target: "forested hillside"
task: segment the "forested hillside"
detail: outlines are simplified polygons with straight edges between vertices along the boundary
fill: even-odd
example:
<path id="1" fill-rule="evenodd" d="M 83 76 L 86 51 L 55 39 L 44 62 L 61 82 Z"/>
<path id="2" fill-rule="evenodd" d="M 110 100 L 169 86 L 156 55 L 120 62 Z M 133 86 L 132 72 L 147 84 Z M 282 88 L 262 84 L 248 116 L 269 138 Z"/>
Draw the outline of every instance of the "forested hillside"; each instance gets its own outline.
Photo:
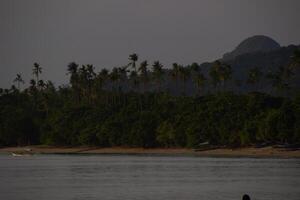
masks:
<path id="1" fill-rule="evenodd" d="M 300 143 L 300 91 L 289 82 L 294 75 L 299 65 L 299 50 L 295 52 L 289 63 L 265 74 L 258 67 L 250 69 L 244 83 L 259 89 L 261 77 L 265 77 L 271 84 L 277 96 L 256 92 L 236 93 L 228 87 L 227 83 L 232 80 L 234 69 L 228 64 L 217 61 L 209 68 L 208 74 L 204 73 L 200 65 L 194 63 L 185 67 L 174 62 L 172 69 L 166 70 L 160 62 L 156 61 L 150 64 L 146 61 L 139 62 L 137 53 L 129 56 L 129 63 L 122 67 L 114 68 L 110 71 L 103 69 L 99 72 L 95 72 L 93 65 L 79 65 L 73 62 L 67 66 L 67 72 L 70 78 L 68 85 L 56 88 L 51 81 L 40 80 L 40 74 L 47 70 L 35 62 L 33 68 L 33 77 L 28 88 L 23 88 L 24 81 L 19 73 L 14 80 L 14 85 L 9 89 L 0 89 L 0 146 L 7 146 L 36 144 L 67 145 L 127 146 L 132 147 L 196 147 L 203 142 L 217 145 L 242 146 L 265 143 L 284 143 L 295 144 Z M 187 93 L 187 81 L 193 84 L 196 92 L 191 95 Z M 176 93 L 172 93 L 165 83 L 166 79 L 170 80 L 175 87 Z M 209 86 L 209 90 L 204 87 Z"/>

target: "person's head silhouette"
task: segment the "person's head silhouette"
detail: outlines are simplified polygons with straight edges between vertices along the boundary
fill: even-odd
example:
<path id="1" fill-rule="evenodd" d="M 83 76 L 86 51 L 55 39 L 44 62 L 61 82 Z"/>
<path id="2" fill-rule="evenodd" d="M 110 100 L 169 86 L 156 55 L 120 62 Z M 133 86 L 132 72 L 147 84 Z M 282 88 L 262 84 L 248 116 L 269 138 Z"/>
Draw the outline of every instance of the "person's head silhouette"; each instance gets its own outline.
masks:
<path id="1" fill-rule="evenodd" d="M 251 200 L 250 196 L 248 194 L 244 194 L 242 200 Z"/>

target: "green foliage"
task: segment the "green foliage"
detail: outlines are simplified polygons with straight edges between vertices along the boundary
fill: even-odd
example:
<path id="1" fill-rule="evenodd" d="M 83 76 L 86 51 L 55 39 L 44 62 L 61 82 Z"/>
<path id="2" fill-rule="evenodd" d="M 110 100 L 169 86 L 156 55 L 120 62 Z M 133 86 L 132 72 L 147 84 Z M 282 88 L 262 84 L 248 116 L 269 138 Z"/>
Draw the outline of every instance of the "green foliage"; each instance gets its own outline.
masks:
<path id="1" fill-rule="evenodd" d="M 171 123 L 165 121 L 158 127 L 156 131 L 157 131 L 157 135 L 156 139 L 160 145 L 166 147 L 170 147 L 175 146 L 175 130 Z"/>
<path id="2" fill-rule="evenodd" d="M 153 64 L 152 72 L 147 68 L 148 64 L 145 60 L 137 70 L 138 55 L 132 54 L 129 58 L 130 62 L 128 66 L 119 68 L 114 68 L 110 74 L 105 68 L 99 74 L 95 73 L 93 65 L 84 65 L 80 67 L 75 63 L 69 63 L 68 72 L 70 76 L 70 85 L 55 88 L 51 82 L 40 80 L 39 76 L 42 71 L 38 63 L 34 63 L 33 74 L 37 80 L 31 80 L 29 88 L 22 91 L 18 88 L 0 89 L 0 146 L 39 144 L 62 145 L 83 145 L 107 147 L 119 146 L 140 147 L 182 147 L 197 148 L 201 143 L 208 142 L 213 145 L 240 146 L 246 146 L 265 142 L 272 143 L 300 143 L 300 96 L 293 99 L 274 97 L 262 93 L 236 94 L 225 91 L 212 95 L 194 97 L 185 95 L 175 96 L 161 90 L 162 79 L 165 72 L 161 63 L 157 61 Z M 197 62 L 186 68 L 175 63 L 172 70 L 169 74 L 178 85 L 178 80 L 182 81 L 182 93 L 185 94 L 185 84 L 192 75 L 200 93 L 204 84 L 208 84 Z M 209 71 L 214 87 L 224 86 L 231 76 L 231 67 L 217 61 Z M 260 81 L 260 72 L 253 70 L 249 80 L 254 84 Z M 14 82 L 22 83 L 23 79 L 18 75 Z M 129 77 L 127 67 L 131 66 L 133 70 Z M 148 89 L 153 80 L 153 90 Z M 144 91 L 138 86 L 142 82 Z M 122 87 L 128 89 L 123 91 Z"/>

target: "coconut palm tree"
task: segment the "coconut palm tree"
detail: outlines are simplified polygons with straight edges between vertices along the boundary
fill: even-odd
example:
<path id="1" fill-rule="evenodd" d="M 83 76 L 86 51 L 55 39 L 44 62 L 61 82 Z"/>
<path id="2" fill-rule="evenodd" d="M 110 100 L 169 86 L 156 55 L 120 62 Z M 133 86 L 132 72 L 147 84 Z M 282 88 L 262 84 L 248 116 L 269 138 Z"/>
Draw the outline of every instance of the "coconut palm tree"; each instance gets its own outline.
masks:
<path id="1" fill-rule="evenodd" d="M 25 83 L 23 79 L 22 78 L 21 74 L 17 74 L 16 77 L 13 82 L 16 82 L 18 87 L 19 92 L 20 90 L 20 84 L 24 84 Z"/>
<path id="2" fill-rule="evenodd" d="M 107 95 L 105 91 L 102 90 L 105 89 L 106 84 L 109 79 L 110 79 L 109 75 L 109 71 L 105 68 L 103 68 L 96 76 L 94 81 L 94 85 L 93 89 L 95 90 L 94 92 L 97 96 L 98 97 L 102 97 L 105 103 L 109 104 L 109 100 Z"/>
<path id="3" fill-rule="evenodd" d="M 96 76 L 96 73 L 94 71 L 94 66 L 90 64 L 89 64 L 87 65 L 86 66 L 86 70 L 87 72 L 86 77 L 87 75 L 86 81 L 87 79 L 88 98 L 90 102 L 91 102 L 93 98 L 93 93 L 91 92 L 93 92 L 92 88 L 94 84 L 94 80 Z"/>
<path id="4" fill-rule="evenodd" d="M 180 67 L 177 63 L 173 63 L 171 72 L 171 76 L 173 80 L 175 80 L 176 87 L 176 91 L 178 91 L 178 81 L 180 77 Z"/>
<path id="5" fill-rule="evenodd" d="M 56 90 L 53 82 L 49 80 L 48 80 L 45 85 L 45 88 L 46 90 L 52 92 L 50 93 L 54 93 Z"/>
<path id="6" fill-rule="evenodd" d="M 35 95 L 37 91 L 37 84 L 35 80 L 33 79 L 31 79 L 30 82 L 29 91 L 31 95 Z"/>
<path id="7" fill-rule="evenodd" d="M 38 88 L 41 90 L 45 89 L 46 85 L 44 81 L 43 80 L 39 80 L 38 84 Z"/>
<path id="8" fill-rule="evenodd" d="M 129 72 L 128 67 L 129 66 L 118 67 L 119 73 L 119 77 L 120 75 L 119 82 L 119 87 L 120 97 L 124 106 L 126 103 L 126 95 L 123 95 L 123 90 L 125 86 L 126 89 L 126 85 L 128 78 L 127 73 Z"/>
<path id="9" fill-rule="evenodd" d="M 33 74 L 36 78 L 36 82 L 37 84 L 39 80 L 39 76 L 42 72 L 42 69 L 39 64 L 35 62 L 33 68 L 32 73 L 33 71 Z"/>
<path id="10" fill-rule="evenodd" d="M 131 83 L 132 81 L 133 87 L 134 92 L 139 86 L 138 74 L 134 71 L 131 71 L 129 76 Z"/>
<path id="11" fill-rule="evenodd" d="M 215 88 L 217 88 L 217 86 L 222 85 L 224 90 L 225 88 L 225 83 L 231 79 L 232 77 L 232 69 L 230 65 L 224 64 L 219 61 L 215 61 L 210 69 L 209 74 L 212 80 L 212 83 Z"/>
<path id="12" fill-rule="evenodd" d="M 114 67 L 111 72 L 109 76 L 112 83 L 112 87 L 115 92 L 117 87 L 118 88 L 119 87 L 118 83 L 119 84 L 120 75 L 119 73 L 119 69 L 115 67 Z"/>
<path id="13" fill-rule="evenodd" d="M 209 73 L 211 80 L 212 83 L 215 89 L 218 89 L 216 88 L 220 85 L 221 79 L 220 81 L 220 76 L 219 74 L 221 66 L 221 62 L 219 61 L 215 61 L 211 67 Z"/>
<path id="14" fill-rule="evenodd" d="M 31 79 L 30 82 L 30 87 L 32 88 L 36 88 L 36 81 L 33 79 Z"/>
<path id="15" fill-rule="evenodd" d="M 277 71 L 273 72 L 271 72 L 267 73 L 266 78 L 270 80 L 273 88 L 275 88 L 279 93 L 288 92 L 289 88 L 290 90 L 289 82 L 290 78 L 294 75 L 290 67 L 288 67 L 280 66 Z"/>
<path id="16" fill-rule="evenodd" d="M 155 61 L 152 66 L 153 76 L 154 80 L 157 84 L 157 92 L 160 92 L 161 88 L 161 84 L 163 77 L 164 73 L 163 69 L 163 65 L 158 61 Z"/>
<path id="17" fill-rule="evenodd" d="M 104 68 L 100 71 L 99 75 L 104 79 L 106 79 L 108 77 L 109 71 L 105 68 Z"/>
<path id="18" fill-rule="evenodd" d="M 187 67 L 179 66 L 179 70 L 181 79 L 183 83 L 182 94 L 186 95 L 186 82 L 189 80 L 190 76 L 191 73 L 189 68 Z"/>
<path id="19" fill-rule="evenodd" d="M 105 86 L 106 82 L 109 78 L 109 71 L 105 68 L 103 68 L 98 75 L 102 80 L 102 86 Z"/>
<path id="20" fill-rule="evenodd" d="M 138 67 L 138 71 L 140 74 L 141 80 L 143 83 L 143 91 L 144 93 L 147 89 L 147 84 L 149 80 L 149 73 L 147 67 L 148 67 L 148 63 L 145 59 L 145 61 L 141 62 L 139 68 Z"/>
<path id="21" fill-rule="evenodd" d="M 229 81 L 232 77 L 232 70 L 231 66 L 227 64 L 223 64 L 222 66 L 221 64 L 221 70 L 219 76 L 220 74 L 220 80 L 222 81 L 223 89 L 224 91 L 226 86 L 225 84 L 228 82 L 226 81 Z"/>
<path id="22" fill-rule="evenodd" d="M 10 90 L 8 89 L 4 89 L 4 94 L 8 95 L 10 92 Z"/>
<path id="23" fill-rule="evenodd" d="M 68 66 L 68 70 L 67 68 L 68 73 L 67 74 L 71 75 L 70 80 L 70 84 L 73 86 L 71 87 L 76 87 L 76 86 L 78 83 L 78 64 L 74 63 L 76 62 L 71 62 Z"/>
<path id="24" fill-rule="evenodd" d="M 78 82 L 80 93 L 83 98 L 86 97 L 84 98 L 89 98 L 89 93 L 88 89 L 89 85 L 88 74 L 87 66 L 86 65 L 82 65 L 79 69 L 78 72 L 79 80 Z"/>
<path id="25" fill-rule="evenodd" d="M 90 82 L 91 81 L 95 78 L 96 74 L 94 71 L 94 66 L 90 64 L 89 64 L 87 65 L 86 66 L 87 74 L 87 78 Z"/>
<path id="26" fill-rule="evenodd" d="M 124 67 L 120 67 L 118 68 L 120 77 L 120 82 L 125 83 L 127 80 L 128 79 L 127 75 L 128 71 L 129 73 L 128 66 L 122 66 Z M 124 87 L 120 86 L 119 90 L 122 91 L 122 88 Z"/>
<path id="27" fill-rule="evenodd" d="M 195 63 L 191 63 L 193 64 L 189 66 L 191 70 L 191 72 L 197 73 L 197 71 L 198 73 L 200 69 L 200 65 L 198 63 L 194 62 Z"/>
<path id="28" fill-rule="evenodd" d="M 134 53 L 134 54 L 129 55 L 129 61 L 130 59 L 131 63 L 128 64 L 131 65 L 135 72 L 137 72 L 136 65 L 136 63 L 138 59 L 138 55 Z"/>
<path id="29" fill-rule="evenodd" d="M 206 79 L 204 75 L 205 74 L 203 74 L 200 72 L 199 72 L 195 75 L 194 75 L 193 79 L 196 84 L 198 92 L 199 97 L 200 96 L 203 89 L 205 85 Z"/>
<path id="30" fill-rule="evenodd" d="M 120 77 L 119 68 L 115 67 L 114 67 L 111 72 L 109 76 L 110 79 L 112 83 L 112 88 L 113 92 L 112 101 L 113 102 L 117 102 L 118 95 L 120 84 Z M 115 97 L 114 93 L 118 94 L 116 96 L 116 101 L 115 101 Z"/>
<path id="31" fill-rule="evenodd" d="M 80 86 L 79 68 L 79 65 L 77 63 L 73 62 L 72 62 L 68 64 L 68 70 L 67 68 L 68 73 L 66 74 L 70 75 L 70 81 L 69 81 L 71 85 L 73 92 L 73 94 L 77 103 L 79 103 L 81 101 Z"/>

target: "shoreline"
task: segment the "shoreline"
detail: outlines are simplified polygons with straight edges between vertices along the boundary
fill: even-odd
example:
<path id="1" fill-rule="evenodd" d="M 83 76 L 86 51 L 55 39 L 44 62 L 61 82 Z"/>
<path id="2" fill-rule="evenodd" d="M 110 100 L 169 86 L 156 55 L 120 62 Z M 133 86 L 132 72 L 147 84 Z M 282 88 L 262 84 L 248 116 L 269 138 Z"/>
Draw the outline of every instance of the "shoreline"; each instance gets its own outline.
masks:
<path id="1" fill-rule="evenodd" d="M 275 148 L 271 147 L 257 148 L 252 147 L 232 149 L 228 148 L 218 148 L 216 149 L 195 151 L 194 149 L 180 148 L 151 148 L 147 149 L 143 148 L 136 148 L 114 147 L 109 148 L 89 147 L 60 147 L 46 146 L 36 145 L 38 146 L 14 147 L 6 147 L 0 148 L 0 154 L 12 154 L 12 153 L 24 155 L 31 154 L 96 154 L 120 154 L 118 155 L 126 154 L 141 155 L 145 154 L 168 155 L 187 155 L 207 157 L 243 157 L 266 158 L 300 158 L 300 149 L 296 150 L 292 150 L 283 148 Z"/>

